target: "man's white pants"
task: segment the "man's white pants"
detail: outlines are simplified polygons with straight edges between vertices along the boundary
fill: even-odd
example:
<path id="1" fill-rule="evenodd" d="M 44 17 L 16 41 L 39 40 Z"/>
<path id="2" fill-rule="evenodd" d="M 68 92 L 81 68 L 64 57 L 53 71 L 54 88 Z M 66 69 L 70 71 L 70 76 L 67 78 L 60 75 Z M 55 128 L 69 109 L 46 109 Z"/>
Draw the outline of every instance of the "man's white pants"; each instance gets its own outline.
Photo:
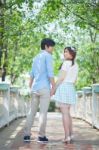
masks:
<path id="1" fill-rule="evenodd" d="M 49 90 L 44 88 L 44 89 L 39 90 L 35 93 L 32 93 L 31 109 L 30 110 L 27 116 L 27 118 L 25 128 L 25 135 L 30 135 L 31 133 L 31 129 L 34 122 L 35 116 L 39 106 L 40 104 L 40 108 L 39 121 L 39 136 L 45 136 L 46 125 L 47 119 L 47 113 L 49 105 L 50 99 L 50 92 Z"/>

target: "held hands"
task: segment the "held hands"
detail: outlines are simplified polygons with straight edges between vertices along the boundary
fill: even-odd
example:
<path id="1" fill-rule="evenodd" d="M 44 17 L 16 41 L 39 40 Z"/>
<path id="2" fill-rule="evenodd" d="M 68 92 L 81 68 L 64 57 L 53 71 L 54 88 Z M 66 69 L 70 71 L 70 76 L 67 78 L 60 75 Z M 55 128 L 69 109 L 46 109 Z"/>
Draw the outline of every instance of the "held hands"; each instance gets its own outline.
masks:
<path id="1" fill-rule="evenodd" d="M 51 89 L 50 92 L 50 96 L 56 95 L 55 94 L 55 93 L 57 89 L 60 84 L 61 83 L 57 83 L 57 81 Z"/>
<path id="2" fill-rule="evenodd" d="M 50 96 L 53 96 L 54 95 L 56 90 L 55 87 L 52 87 L 50 91 Z"/>
<path id="3" fill-rule="evenodd" d="M 53 78 L 50 79 L 52 86 L 50 93 L 50 94 L 52 97 L 55 93 L 58 87 L 63 81 L 66 75 L 65 71 L 61 70 L 60 75 L 57 80 L 55 84 L 55 82 Z"/>

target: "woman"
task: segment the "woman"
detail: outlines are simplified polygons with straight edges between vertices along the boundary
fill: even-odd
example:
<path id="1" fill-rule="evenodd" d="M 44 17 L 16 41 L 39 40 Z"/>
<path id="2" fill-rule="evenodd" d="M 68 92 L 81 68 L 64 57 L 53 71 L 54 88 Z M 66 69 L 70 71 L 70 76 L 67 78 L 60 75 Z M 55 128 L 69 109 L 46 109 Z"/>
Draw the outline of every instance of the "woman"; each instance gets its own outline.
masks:
<path id="1" fill-rule="evenodd" d="M 75 88 L 74 86 L 77 78 L 78 72 L 78 66 L 76 62 L 75 63 L 76 53 L 76 49 L 72 47 L 66 47 L 64 50 L 64 57 L 65 61 L 63 63 L 61 67 L 60 74 L 60 75 L 56 83 L 56 92 L 54 98 L 56 102 L 57 102 L 62 114 L 63 125 L 64 127 L 65 137 L 66 138 L 62 141 L 65 142 L 69 143 L 71 140 L 73 136 L 72 125 L 72 119 L 70 113 L 70 109 L 72 104 L 73 106 L 76 102 L 76 93 Z"/>

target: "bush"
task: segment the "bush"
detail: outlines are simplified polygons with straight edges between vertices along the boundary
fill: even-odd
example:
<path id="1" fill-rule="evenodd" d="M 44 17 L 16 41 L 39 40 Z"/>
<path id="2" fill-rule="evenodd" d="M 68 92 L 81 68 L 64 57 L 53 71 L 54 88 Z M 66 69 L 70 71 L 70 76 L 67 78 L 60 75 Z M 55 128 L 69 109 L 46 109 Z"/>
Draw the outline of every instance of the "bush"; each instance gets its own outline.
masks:
<path id="1" fill-rule="evenodd" d="M 55 102 L 51 101 L 49 107 L 48 112 L 55 112 L 55 107 L 56 109 L 55 105 Z"/>

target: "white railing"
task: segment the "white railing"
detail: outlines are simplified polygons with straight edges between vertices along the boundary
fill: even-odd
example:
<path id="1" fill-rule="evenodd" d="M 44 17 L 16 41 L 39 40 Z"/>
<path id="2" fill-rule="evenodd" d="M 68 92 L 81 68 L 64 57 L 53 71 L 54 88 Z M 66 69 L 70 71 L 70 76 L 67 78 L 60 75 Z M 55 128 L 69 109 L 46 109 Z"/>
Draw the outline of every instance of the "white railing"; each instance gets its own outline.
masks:
<path id="1" fill-rule="evenodd" d="M 18 118 L 18 107 L 19 93 L 18 88 L 13 86 L 14 87 L 10 87 L 10 96 L 9 109 L 9 121 L 14 120 L 12 119 Z"/>
<path id="2" fill-rule="evenodd" d="M 9 125 L 9 122 L 13 120 L 19 118 L 17 117 L 22 117 L 26 116 L 28 111 L 30 108 L 30 97 L 27 96 L 23 94 L 22 93 L 19 87 L 11 86 L 9 85 L 11 84 L 1 83 L 0 84 L 0 128 L 4 126 L 5 125 Z M 79 118 L 84 120 L 88 122 L 94 127 L 98 128 L 99 130 L 99 84 L 95 84 L 91 86 L 93 87 L 85 87 L 80 91 L 77 92 L 77 102 L 75 107 L 74 109 L 73 107 L 71 112 L 73 117 Z"/>
<path id="3" fill-rule="evenodd" d="M 84 108 L 84 104 L 83 93 L 82 91 L 78 91 L 77 94 L 77 102 L 75 107 L 74 108 L 75 111 L 72 111 L 72 116 L 75 117 L 79 118 L 79 117 L 83 118 L 84 116 L 84 110 L 83 112 Z"/>
<path id="4" fill-rule="evenodd" d="M 85 87 L 82 89 L 83 93 L 84 105 L 83 109 L 84 107 L 84 111 L 83 116 L 84 114 L 83 119 L 92 124 L 92 88 L 90 87 Z"/>
<path id="5" fill-rule="evenodd" d="M 85 87 L 80 91 L 77 92 L 77 103 L 75 107 L 75 112 L 73 109 L 71 112 L 73 117 L 79 118 L 84 120 L 91 124 L 92 126 L 98 128 L 99 130 L 99 84 L 94 84 L 90 87 Z"/>
<path id="6" fill-rule="evenodd" d="M 11 86 L 10 88 L 10 84 L 2 83 L 0 83 L 0 128 L 6 125 L 9 125 L 9 121 L 10 122 L 13 120 L 19 118 L 17 117 L 21 117 L 26 116 L 28 107 L 29 107 L 28 104 L 29 106 L 29 101 L 27 100 L 26 99 L 24 95 L 20 94 L 19 88 L 14 86 Z"/>
<path id="7" fill-rule="evenodd" d="M 10 98 L 9 100 L 10 96 L 10 85 L 9 84 L 5 84 L 1 83 L 0 86 L 0 127 L 4 126 L 4 125 L 9 123 L 9 104 Z"/>
<path id="8" fill-rule="evenodd" d="M 92 125 L 99 129 L 99 84 L 94 84 L 92 87 L 92 113 L 93 111 L 92 115 L 93 121 L 92 123 L 94 124 Z"/>

